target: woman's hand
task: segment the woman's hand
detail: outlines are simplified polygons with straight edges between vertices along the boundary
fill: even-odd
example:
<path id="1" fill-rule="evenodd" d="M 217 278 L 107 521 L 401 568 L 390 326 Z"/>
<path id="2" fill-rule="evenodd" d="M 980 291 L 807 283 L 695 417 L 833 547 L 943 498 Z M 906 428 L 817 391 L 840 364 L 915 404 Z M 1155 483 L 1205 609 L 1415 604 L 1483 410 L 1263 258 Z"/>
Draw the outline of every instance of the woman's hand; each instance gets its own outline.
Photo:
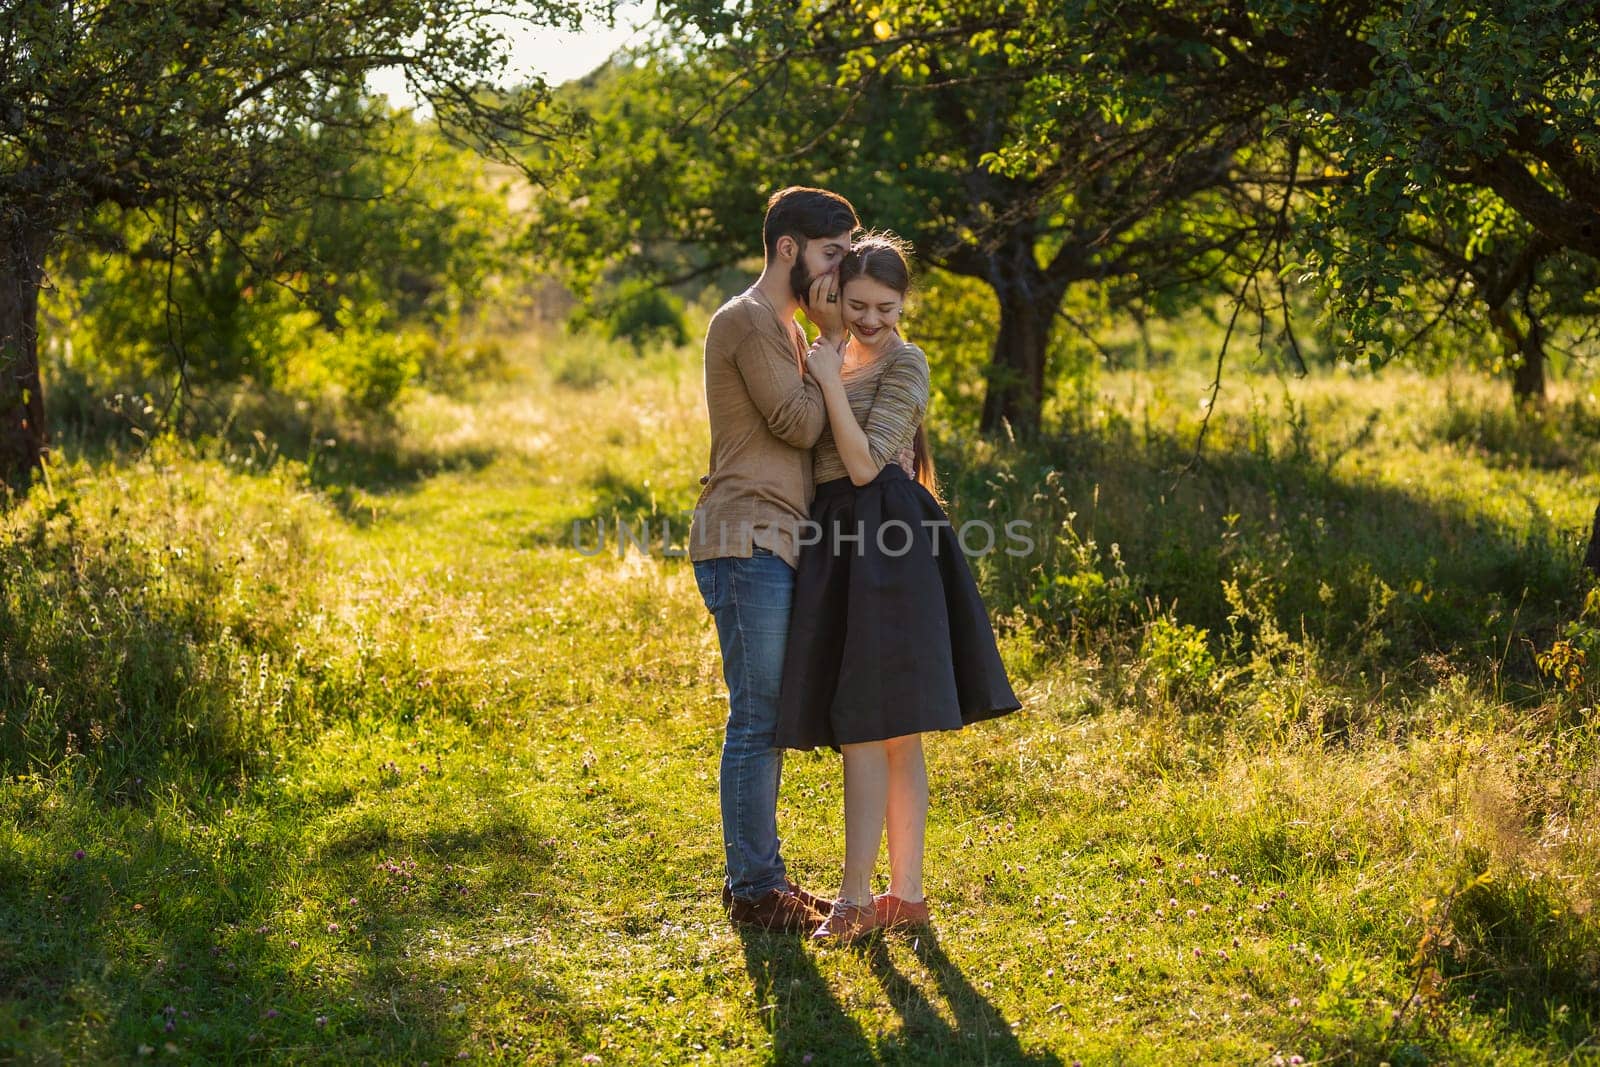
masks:
<path id="1" fill-rule="evenodd" d="M 842 345 L 818 339 L 811 347 L 806 357 L 806 371 L 821 384 L 831 380 L 838 380 L 841 372 L 843 358 Z"/>
<path id="2" fill-rule="evenodd" d="M 836 272 L 829 272 L 814 279 L 811 284 L 805 309 L 807 317 L 818 327 L 822 338 L 842 342 L 844 335 L 841 292 Z"/>

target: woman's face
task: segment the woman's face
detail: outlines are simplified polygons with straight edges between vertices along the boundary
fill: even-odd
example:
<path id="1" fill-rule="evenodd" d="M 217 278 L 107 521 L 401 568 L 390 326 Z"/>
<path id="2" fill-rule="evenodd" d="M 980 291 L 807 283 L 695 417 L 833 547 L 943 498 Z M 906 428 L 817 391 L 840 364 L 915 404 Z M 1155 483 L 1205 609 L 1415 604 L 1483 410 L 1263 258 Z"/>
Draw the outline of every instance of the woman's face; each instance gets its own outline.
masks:
<path id="1" fill-rule="evenodd" d="M 880 281 L 867 275 L 858 275 L 845 285 L 843 292 L 845 326 L 858 342 L 869 348 L 880 348 L 893 336 L 902 310 L 904 298 L 903 294 Z"/>

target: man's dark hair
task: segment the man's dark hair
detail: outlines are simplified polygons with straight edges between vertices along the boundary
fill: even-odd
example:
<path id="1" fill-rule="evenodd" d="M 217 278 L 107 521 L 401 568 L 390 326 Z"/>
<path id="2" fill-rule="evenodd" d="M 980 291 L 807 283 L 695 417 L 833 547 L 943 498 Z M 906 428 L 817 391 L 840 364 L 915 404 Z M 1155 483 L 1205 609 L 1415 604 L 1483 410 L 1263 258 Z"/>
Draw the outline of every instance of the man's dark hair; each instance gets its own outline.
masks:
<path id="1" fill-rule="evenodd" d="M 803 240 L 807 240 L 850 233 L 859 227 L 859 221 L 851 204 L 842 196 L 823 189 L 793 186 L 776 191 L 768 200 L 763 232 L 765 249 L 768 256 L 774 254 L 779 238 L 787 235 Z"/>

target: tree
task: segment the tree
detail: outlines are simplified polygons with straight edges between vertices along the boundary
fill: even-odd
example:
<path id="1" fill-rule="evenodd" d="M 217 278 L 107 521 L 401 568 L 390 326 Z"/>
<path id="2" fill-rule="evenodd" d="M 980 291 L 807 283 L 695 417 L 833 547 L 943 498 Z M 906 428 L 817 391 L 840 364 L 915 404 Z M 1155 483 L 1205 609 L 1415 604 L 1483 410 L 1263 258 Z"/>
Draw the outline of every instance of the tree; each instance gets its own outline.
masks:
<path id="1" fill-rule="evenodd" d="M 306 210 L 267 214 L 249 233 L 224 235 L 200 212 L 184 212 L 176 239 L 163 223 L 107 206 L 89 223 L 94 237 L 65 244 L 49 259 L 50 283 L 40 308 L 42 374 L 52 382 L 51 428 L 107 426 L 100 398 L 118 395 L 117 411 L 132 432 L 211 430 L 232 420 L 242 390 L 312 401 L 295 407 L 316 419 L 353 406 L 360 417 L 384 414 L 408 386 L 425 381 L 435 388 L 459 383 L 488 348 L 458 342 L 464 320 L 503 305 L 524 264 L 511 253 L 514 211 L 504 168 L 486 163 L 470 148 L 444 143 L 429 121 L 391 113 L 373 138 L 356 146 L 318 130 L 294 131 L 317 156 L 321 186 Z M 353 119 L 386 103 L 352 95 L 346 104 Z"/>
<path id="2" fill-rule="evenodd" d="M 838 62 L 841 70 L 894 68 L 902 56 L 925 65 L 928 51 L 954 56 L 941 74 L 962 105 L 986 117 L 1003 145 L 984 157 L 994 175 L 1037 179 L 1063 164 L 1078 171 L 1132 145 L 1147 150 L 1148 173 L 1157 173 L 1165 151 L 1176 166 L 1207 145 L 1238 148 L 1228 134 L 1251 134 L 1260 203 L 1281 203 L 1272 226 L 1229 246 L 1241 301 L 1258 269 L 1271 269 L 1281 282 L 1301 250 L 1299 277 L 1319 283 L 1350 344 L 1378 363 L 1394 355 L 1396 315 L 1432 320 L 1440 311 L 1421 272 L 1440 267 L 1467 280 L 1466 296 L 1484 308 L 1494 332 L 1514 347 L 1514 388 L 1522 398 L 1542 392 L 1540 306 L 1585 314 L 1580 292 L 1600 252 L 1600 130 L 1593 115 L 1600 79 L 1600 3 L 1526 0 L 1484 5 L 1456 0 L 1226 0 L 1054 0 L 1016 5 L 975 5 L 947 0 L 890 0 L 822 6 L 745 5 L 737 22 L 711 0 L 679 0 L 668 7 L 724 49 L 746 41 L 748 79 L 810 53 Z M 1453 257 L 1475 263 L 1470 271 L 1410 242 L 1437 211 L 1489 221 L 1514 218 L 1542 266 L 1506 287 L 1520 256 L 1482 238 L 1482 226 L 1457 234 Z M 963 50 L 981 56 L 991 45 L 1012 62 L 966 62 Z M 933 161 L 963 175 L 967 160 L 957 153 Z M 1147 214 L 1187 198 L 1146 202 Z M 1084 204 L 1069 196 L 1060 205 L 1075 214 Z M 1097 150 L 1073 150 L 1085 134 Z M 1030 191 L 1002 186 L 1009 198 Z M 1563 293 L 1540 293 L 1548 281 Z"/>
<path id="3" fill-rule="evenodd" d="M 1352 347 L 1363 348 L 1374 363 L 1390 358 L 1411 333 L 1392 329 L 1397 314 L 1433 321 L 1443 310 L 1425 273 L 1439 269 L 1465 283 L 1444 288 L 1451 302 L 1464 293 L 1513 349 L 1513 388 L 1520 399 L 1542 398 L 1546 318 L 1588 314 L 1581 292 L 1590 287 L 1600 255 L 1600 129 L 1594 110 L 1600 75 L 1600 3 L 1524 0 L 1485 5 L 1447 0 L 1349 0 L 1312 4 L 1291 0 L 1245 0 L 1200 4 L 1160 0 L 1062 0 L 1030 9 L 1029 19 L 1044 40 L 1025 123 L 1033 132 L 1014 151 L 1025 161 L 1051 136 L 1070 133 L 1048 102 L 1051 88 L 1075 81 L 1053 58 L 1092 53 L 1096 89 L 1111 105 L 1142 87 L 1188 99 L 1199 113 L 1257 122 L 1267 137 L 1293 148 L 1275 182 L 1299 193 L 1289 217 L 1308 279 L 1318 280 Z"/>
<path id="4" fill-rule="evenodd" d="M 181 235 L 216 235 L 248 259 L 251 251 L 241 242 L 264 212 L 303 212 L 327 190 L 315 162 L 330 141 L 364 145 L 384 119 L 378 112 L 351 113 L 346 103 L 375 68 L 401 66 L 413 90 L 430 102 L 443 130 L 507 162 L 522 162 L 530 141 L 557 142 L 571 131 L 570 117 L 553 105 L 542 83 L 510 95 L 492 93 L 483 80 L 503 66 L 505 37 L 489 17 L 498 10 L 470 0 L 256 0 L 240 4 L 193 0 L 154 4 L 99 0 L 14 0 L 0 9 L 0 480 L 23 491 L 48 446 L 37 354 L 38 299 L 47 258 L 58 241 L 85 236 L 103 209 L 144 213 L 165 233 L 170 257 Z M 538 0 L 500 13 L 551 24 L 575 25 L 585 12 L 610 12 L 603 0 Z"/>
<path id="5" fill-rule="evenodd" d="M 591 265 L 622 252 L 633 267 L 681 277 L 752 253 L 760 205 L 769 191 L 786 183 L 823 184 L 851 197 L 869 225 L 891 228 L 913 241 L 920 259 L 988 284 L 1000 306 L 980 426 L 988 433 L 1006 426 L 1025 437 L 1039 429 L 1052 333 L 1068 287 L 1081 283 L 1163 289 L 1203 281 L 1261 226 L 1259 212 L 1238 213 L 1231 186 L 1237 152 L 1257 137 L 1253 128 L 1193 113 L 1180 97 L 1125 99 L 1112 108 L 1092 93 L 1057 94 L 1057 134 L 1022 151 L 1034 86 L 1036 32 L 1023 17 L 975 4 L 941 4 L 942 24 L 907 22 L 904 33 L 856 7 L 762 6 L 760 15 L 731 21 L 715 7 L 697 24 L 707 36 L 687 48 L 676 31 L 670 46 L 624 59 L 573 90 L 572 103 L 590 112 L 595 153 L 590 164 L 573 171 L 567 197 L 548 199 L 540 244 L 565 249 L 570 260 Z M 693 246 L 701 261 L 684 264 L 683 246 Z"/>

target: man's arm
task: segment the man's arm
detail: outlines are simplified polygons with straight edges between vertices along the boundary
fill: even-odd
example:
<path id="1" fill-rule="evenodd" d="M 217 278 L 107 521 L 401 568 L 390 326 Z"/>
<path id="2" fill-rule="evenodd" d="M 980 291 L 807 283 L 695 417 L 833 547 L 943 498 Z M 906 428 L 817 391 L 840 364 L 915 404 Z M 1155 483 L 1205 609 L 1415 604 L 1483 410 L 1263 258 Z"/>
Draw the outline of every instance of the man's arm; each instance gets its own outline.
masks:
<path id="1" fill-rule="evenodd" d="M 733 360 L 752 401 L 774 435 L 795 448 L 810 448 L 815 445 L 827 423 L 827 415 L 821 389 L 801 372 L 796 351 L 775 341 L 760 329 L 752 327 L 746 336 L 733 350 Z"/>

